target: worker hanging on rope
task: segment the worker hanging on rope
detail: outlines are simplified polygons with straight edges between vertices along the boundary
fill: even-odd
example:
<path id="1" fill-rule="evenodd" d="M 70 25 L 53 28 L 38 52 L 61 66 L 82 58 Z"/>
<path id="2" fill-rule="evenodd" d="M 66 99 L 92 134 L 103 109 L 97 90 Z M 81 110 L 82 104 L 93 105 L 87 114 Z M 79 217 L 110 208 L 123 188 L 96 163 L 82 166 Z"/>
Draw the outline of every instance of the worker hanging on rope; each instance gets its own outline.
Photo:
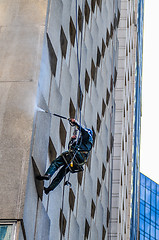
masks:
<path id="1" fill-rule="evenodd" d="M 47 195 L 50 191 L 54 190 L 68 172 L 74 173 L 76 172 L 83 171 L 83 166 L 87 161 L 88 156 L 90 151 L 91 151 L 93 143 L 93 134 L 92 130 L 88 128 L 84 128 L 74 119 L 68 119 L 71 126 L 75 126 L 79 131 L 79 137 L 77 137 L 77 131 L 75 128 L 74 134 L 71 138 L 71 139 L 68 145 L 68 151 L 64 152 L 53 161 L 48 169 L 44 175 L 45 176 L 37 176 L 38 181 L 39 180 L 49 180 L 54 173 L 61 167 L 62 167 L 56 176 L 52 181 L 48 188 L 43 187 L 45 192 Z"/>

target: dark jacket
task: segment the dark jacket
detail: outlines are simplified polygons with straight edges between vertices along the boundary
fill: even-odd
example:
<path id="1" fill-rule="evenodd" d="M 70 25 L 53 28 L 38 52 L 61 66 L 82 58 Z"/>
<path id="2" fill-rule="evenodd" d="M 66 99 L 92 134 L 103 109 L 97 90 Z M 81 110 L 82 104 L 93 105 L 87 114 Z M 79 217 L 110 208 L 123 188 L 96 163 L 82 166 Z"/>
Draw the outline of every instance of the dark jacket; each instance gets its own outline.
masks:
<path id="1" fill-rule="evenodd" d="M 74 152 L 75 156 L 79 162 L 80 164 L 81 162 L 81 164 L 85 162 L 88 156 L 88 155 L 92 148 L 93 142 L 93 138 L 91 134 L 89 133 L 88 129 L 81 127 L 79 127 L 80 135 L 80 137 L 70 145 L 69 146 L 70 150 Z"/>

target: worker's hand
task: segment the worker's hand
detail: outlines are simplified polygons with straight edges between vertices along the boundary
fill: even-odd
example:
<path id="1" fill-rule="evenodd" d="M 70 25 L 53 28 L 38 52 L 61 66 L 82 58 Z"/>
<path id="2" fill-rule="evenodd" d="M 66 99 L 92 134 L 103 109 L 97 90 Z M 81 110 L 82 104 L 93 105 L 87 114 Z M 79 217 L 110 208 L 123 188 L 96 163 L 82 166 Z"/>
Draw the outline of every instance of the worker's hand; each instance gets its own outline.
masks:
<path id="1" fill-rule="evenodd" d="M 78 136 L 74 135 L 71 137 L 71 140 L 75 140 L 77 137 Z"/>
<path id="2" fill-rule="evenodd" d="M 75 119 L 70 118 L 69 121 L 69 122 L 71 126 L 75 126 L 77 123 Z"/>

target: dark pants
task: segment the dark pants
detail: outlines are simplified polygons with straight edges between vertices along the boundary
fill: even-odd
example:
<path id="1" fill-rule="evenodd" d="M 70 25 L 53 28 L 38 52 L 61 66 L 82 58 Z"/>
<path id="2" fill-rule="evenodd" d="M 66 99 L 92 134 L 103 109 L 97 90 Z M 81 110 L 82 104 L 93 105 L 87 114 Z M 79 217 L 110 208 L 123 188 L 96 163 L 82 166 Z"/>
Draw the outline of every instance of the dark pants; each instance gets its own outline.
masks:
<path id="1" fill-rule="evenodd" d="M 52 176 L 58 169 L 58 168 L 62 167 L 56 176 L 52 181 L 48 188 L 50 190 L 54 190 L 61 181 L 65 175 L 69 172 L 69 168 L 65 161 L 64 160 L 61 154 L 60 156 L 55 159 L 51 164 L 46 173 L 47 174 L 48 174 Z M 65 153 L 64 156 L 65 158 Z"/>

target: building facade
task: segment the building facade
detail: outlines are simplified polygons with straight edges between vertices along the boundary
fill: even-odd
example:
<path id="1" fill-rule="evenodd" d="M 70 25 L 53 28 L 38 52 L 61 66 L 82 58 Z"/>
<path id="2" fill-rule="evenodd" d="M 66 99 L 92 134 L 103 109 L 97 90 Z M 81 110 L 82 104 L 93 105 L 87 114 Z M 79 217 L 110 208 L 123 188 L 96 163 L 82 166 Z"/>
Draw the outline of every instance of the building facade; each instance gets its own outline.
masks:
<path id="1" fill-rule="evenodd" d="M 132 181 L 131 179 L 132 186 L 131 193 L 132 191 L 131 211 L 130 216 L 131 220 L 130 235 L 130 239 L 134 240 L 138 239 L 139 219 L 139 180 L 140 154 L 140 147 L 141 125 L 141 110 L 142 102 L 141 104 L 142 98 L 142 77 L 143 55 L 143 37 L 144 15 L 144 0 L 140 1 L 138 1 L 137 6 L 137 41 L 136 54 L 135 79 L 135 83 L 134 110 L 134 117 L 133 138 L 133 151 L 132 172 Z"/>
<path id="2" fill-rule="evenodd" d="M 112 200 L 111 237 L 113 239 L 129 239 L 134 240 L 138 239 L 139 228 L 138 230 L 139 222 L 139 175 L 140 153 L 141 102 L 142 76 L 142 64 L 143 42 L 143 27 L 144 5 L 144 1 L 121 1 L 121 20 L 119 26 L 119 50 L 118 73 L 115 100 L 116 106 L 115 125 L 113 169 L 113 189 Z"/>
<path id="3" fill-rule="evenodd" d="M 54 0 L 49 2 L 45 33 L 41 68 L 39 82 L 37 102 L 38 110 L 36 114 L 33 146 L 31 164 L 29 170 L 29 174 L 24 211 L 24 225 L 27 236 L 32 239 L 34 235 L 41 237 L 41 225 L 43 222 L 43 229 L 46 229 L 45 238 L 49 239 L 107 239 L 110 226 L 110 221 L 112 181 L 112 165 L 114 130 L 114 125 L 115 105 L 114 98 L 117 74 L 118 46 L 117 33 L 119 22 L 119 11 L 118 1 L 56 1 Z M 30 222 L 28 218 L 28 208 L 34 202 L 30 198 L 34 181 L 34 177 L 39 171 L 42 175 L 52 160 L 67 148 L 68 142 L 73 130 L 66 120 L 62 120 L 54 117 L 50 118 L 50 115 L 40 111 L 40 108 L 55 113 L 70 117 L 74 117 L 81 122 L 81 124 L 92 129 L 94 134 L 94 143 L 91 156 L 85 168 L 83 173 L 73 174 L 70 175 L 71 188 L 64 186 L 64 181 L 52 192 L 47 196 L 42 194 L 38 183 L 36 180 L 34 190 L 37 195 L 37 199 L 34 199 L 35 228 L 30 231 Z M 39 136 L 47 145 L 44 151 L 43 142 L 39 143 Z M 46 135 L 46 126 L 48 131 Z"/>
<path id="4" fill-rule="evenodd" d="M 132 194 L 131 185 L 133 158 L 133 128 L 135 85 L 135 71 L 137 32 L 137 1 L 129 0 L 125 1 L 121 0 L 61 0 L 19 1 L 15 3 L 9 0 L 0 1 L 0 12 L 2 17 L 0 21 L 0 47 L 1 51 L 0 60 L 2 67 L 0 71 L 0 101 L 2 112 L 0 119 L 1 142 L 0 169 L 1 190 L 0 201 L 0 235 L 2 239 L 30 240 L 85 239 L 97 240 L 110 239 L 130 239 L 130 213 Z M 41 182 L 36 179 L 37 175 L 44 174 L 50 164 L 61 152 L 65 151 L 73 131 L 67 120 L 58 118 L 48 113 L 54 113 L 77 119 L 82 125 L 92 129 L 94 138 L 93 149 L 83 172 L 76 174 L 71 174 L 69 180 L 73 187 L 65 186 L 63 180 L 55 190 L 47 195 L 43 192 L 44 186 L 48 186 L 48 181 Z"/>
<path id="5" fill-rule="evenodd" d="M 133 148 L 135 108 L 134 104 L 135 102 L 135 86 L 136 60 L 137 24 L 137 5 L 138 1 L 132 1 L 121 1 L 121 5 L 119 29 L 118 33 L 119 45 L 118 72 L 117 81 L 117 85 L 115 91 L 116 114 L 115 115 L 114 155 L 113 158 L 113 179 L 112 202 L 111 230 L 110 235 L 111 239 L 130 239 L 130 225 L 131 211 L 130 213 L 132 198 L 132 180 L 133 174 L 132 170 L 133 164 Z"/>
<path id="6" fill-rule="evenodd" d="M 146 240 L 150 239 L 155 240 L 159 239 L 159 185 L 149 178 L 144 175 L 145 174 L 140 173 L 140 212 L 139 217 L 140 221 L 139 226 L 140 238 L 138 238 L 142 240 Z"/>
<path id="7" fill-rule="evenodd" d="M 118 50 L 119 45 L 117 35 L 120 18 L 120 1 L 115 0 L 103 1 L 88 0 L 78 1 L 65 0 L 33 1 L 19 1 L 15 3 L 9 0 L 0 2 L 1 17 L 1 28 L 0 45 L 2 52 L 0 59 L 3 67 L 1 71 L 0 80 L 2 96 L 1 103 L 2 112 L 0 126 L 2 138 L 1 145 L 1 174 L 0 178 L 2 182 L 1 187 L 1 237 L 11 239 L 35 239 L 39 240 L 56 239 L 108 239 L 108 232 L 110 228 L 113 156 L 115 104 L 115 90 L 117 78 Z M 36 181 L 36 176 L 44 173 L 52 160 L 66 149 L 73 130 L 66 120 L 59 119 L 45 112 L 45 110 L 69 117 L 75 117 L 83 125 L 92 129 L 94 134 L 94 143 L 91 155 L 82 173 L 69 175 L 73 188 L 64 187 L 64 181 L 52 192 L 48 196 L 44 194 L 43 189 L 49 183 Z"/>

